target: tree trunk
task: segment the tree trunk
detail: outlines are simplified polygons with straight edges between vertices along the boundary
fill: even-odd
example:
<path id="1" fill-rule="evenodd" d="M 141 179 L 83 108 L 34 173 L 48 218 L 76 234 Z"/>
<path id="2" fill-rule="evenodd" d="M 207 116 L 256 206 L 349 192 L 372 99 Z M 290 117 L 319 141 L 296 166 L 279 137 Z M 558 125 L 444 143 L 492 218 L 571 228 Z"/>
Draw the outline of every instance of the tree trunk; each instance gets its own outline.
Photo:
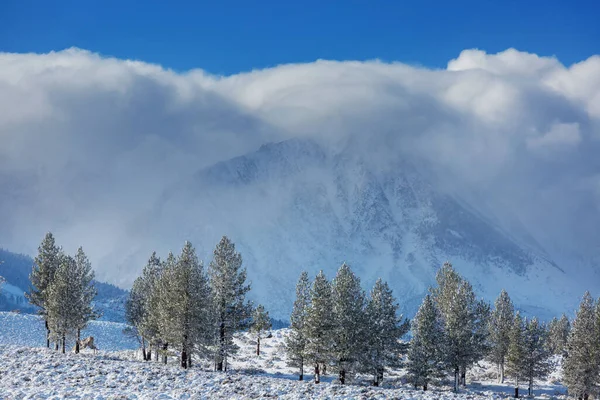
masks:
<path id="1" fill-rule="evenodd" d="M 500 376 L 499 383 L 504 383 L 504 362 L 501 362 L 500 365 Z"/>
<path id="2" fill-rule="evenodd" d="M 257 339 L 257 344 L 256 355 L 259 356 L 260 356 L 260 335 Z"/>
<path id="3" fill-rule="evenodd" d="M 340 382 L 342 385 L 345 384 L 345 376 L 346 372 L 342 367 L 339 372 L 339 378 Z"/>
<path id="4" fill-rule="evenodd" d="M 303 373 L 303 366 L 304 368 L 303 360 L 301 360 L 300 363 L 300 367 L 299 380 L 302 381 L 304 380 Z"/>
<path id="5" fill-rule="evenodd" d="M 167 357 L 168 343 L 164 343 L 163 346 L 163 353 L 164 351 L 163 358 L 163 363 L 166 364 L 167 364 Z"/>
<path id="6" fill-rule="evenodd" d="M 187 352 L 185 346 L 184 346 L 181 353 L 181 367 L 185 369 L 187 369 L 187 363 L 188 357 Z"/>
<path id="7" fill-rule="evenodd" d="M 143 360 L 146 361 L 148 360 L 145 346 L 145 341 L 143 337 L 142 336 L 141 342 L 142 350 Z"/>
<path id="8" fill-rule="evenodd" d="M 219 352 L 217 356 L 218 357 L 217 361 L 216 370 L 219 371 L 223 371 L 223 352 L 225 345 L 225 325 L 223 321 L 220 325 L 220 347 Z"/>
<path id="9" fill-rule="evenodd" d="M 423 391 L 427 391 L 427 383 L 426 381 L 423 385 Z"/>
<path id="10" fill-rule="evenodd" d="M 60 340 L 58 340 L 60 339 L 56 340 L 55 345 L 55 351 L 59 351 L 59 344 Z"/>
<path id="11" fill-rule="evenodd" d="M 65 354 L 66 346 L 65 344 L 66 340 L 65 335 L 66 337 L 65 333 L 63 333 L 62 338 L 62 353 Z"/>
<path id="12" fill-rule="evenodd" d="M 529 380 L 528 391 L 528 396 L 530 397 L 532 396 L 533 386 L 533 379 L 531 376 Z"/>
<path id="13" fill-rule="evenodd" d="M 459 380 L 459 369 L 460 368 L 456 367 L 454 373 L 454 391 L 457 392 L 458 392 Z"/>
<path id="14" fill-rule="evenodd" d="M 464 365 L 460 370 L 460 384 L 464 387 L 466 387 L 466 368 Z"/>
<path id="15" fill-rule="evenodd" d="M 519 398 L 519 389 L 520 388 L 516 387 L 515 388 L 514 398 Z"/>
<path id="16" fill-rule="evenodd" d="M 47 348 L 50 348 L 50 336 L 51 332 L 49 328 L 48 322 L 49 321 L 45 320 L 45 326 L 47 333 L 46 339 L 47 343 Z"/>
<path id="17" fill-rule="evenodd" d="M 384 372 L 384 368 L 383 367 L 379 367 L 377 371 L 377 386 L 381 385 L 383 381 Z"/>
<path id="18" fill-rule="evenodd" d="M 321 383 L 320 382 L 320 377 L 319 364 L 317 363 L 315 363 L 314 372 L 314 376 L 315 384 Z"/>
<path id="19" fill-rule="evenodd" d="M 192 352 L 190 352 L 192 351 L 188 352 L 188 368 L 191 368 L 192 366 Z"/>
<path id="20" fill-rule="evenodd" d="M 323 363 L 322 366 L 321 371 L 322 369 L 322 375 L 326 375 L 327 373 L 326 368 L 326 364 Z"/>
<path id="21" fill-rule="evenodd" d="M 79 354 L 80 350 L 80 330 L 78 327 L 77 333 L 77 337 L 75 347 L 75 354 Z"/>

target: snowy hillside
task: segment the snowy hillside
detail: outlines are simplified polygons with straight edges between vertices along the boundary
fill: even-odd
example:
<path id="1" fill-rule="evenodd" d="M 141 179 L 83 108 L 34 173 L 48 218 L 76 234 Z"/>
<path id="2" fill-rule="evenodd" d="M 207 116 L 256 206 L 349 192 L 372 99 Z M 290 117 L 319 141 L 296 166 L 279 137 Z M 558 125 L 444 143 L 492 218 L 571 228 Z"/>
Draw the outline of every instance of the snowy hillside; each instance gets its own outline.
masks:
<path id="1" fill-rule="evenodd" d="M 132 227 L 132 231 L 146 231 L 148 237 L 137 239 L 145 245 L 134 249 L 126 243 L 115 254 L 141 260 L 148 257 L 152 248 L 164 255 L 170 250 L 178 250 L 185 240 L 191 240 L 208 264 L 213 247 L 224 233 L 233 239 L 244 258 L 253 286 L 252 296 L 259 302 L 269 304 L 271 316 L 287 320 L 291 309 L 295 282 L 301 270 L 307 270 L 313 276 L 322 268 L 330 278 L 342 262 L 348 262 L 369 289 L 379 276 L 388 281 L 399 299 L 403 312 L 412 315 L 442 263 L 449 259 L 458 271 L 470 280 L 480 295 L 492 301 L 504 287 L 523 311 L 546 318 L 563 311 L 571 312 L 585 287 L 556 265 L 523 227 L 510 232 L 498 223 L 491 213 L 484 214 L 459 195 L 445 190 L 433 171 L 416 166 L 416 162 L 399 158 L 379 164 L 375 160 L 362 158 L 350 149 L 334 151 L 309 139 L 294 139 L 283 142 L 265 145 L 255 152 L 223 162 L 199 171 L 192 180 L 180 182 L 167 191 L 151 213 L 140 219 L 143 229 Z M 161 240 L 157 242 L 155 233 L 160 231 Z"/>
<path id="2" fill-rule="evenodd" d="M 42 325 L 37 317 L 0 312 L 0 398 L 48 397 L 91 398 L 166 398 L 220 398 L 243 399 L 269 397 L 291 399 L 323 398 L 342 399 L 358 398 L 399 399 L 511 399 L 512 388 L 510 382 L 500 385 L 496 384 L 494 370 L 488 363 L 479 363 L 468 375 L 468 387 L 459 394 L 450 393 L 449 387 L 433 387 L 429 392 L 415 391 L 407 384 L 404 370 L 391 371 L 386 374 L 383 388 L 368 387 L 368 376 L 352 377 L 352 385 L 338 385 L 333 374 L 323 377 L 323 383 L 315 385 L 308 374 L 304 382 L 297 381 L 296 371 L 288 367 L 282 343 L 289 330 L 273 330 L 273 336 L 261 342 L 261 356 L 255 355 L 255 341 L 247 334 L 238 334 L 236 342 L 240 347 L 240 353 L 231 360 L 230 373 L 212 373 L 210 363 L 198 363 L 191 369 L 186 371 L 178 367 L 176 357 L 171 357 L 167 366 L 154 362 L 143 362 L 138 351 L 132 351 L 137 345 L 121 334 L 123 325 L 109 322 L 92 323 L 86 334 L 93 334 L 102 350 L 96 355 L 87 350 L 78 355 L 70 353 L 64 355 L 38 346 L 43 338 Z M 537 382 L 535 390 L 536 399 L 564 398 L 564 388 L 556 382 L 561 373 L 557 370 L 547 381 Z"/>
<path id="3" fill-rule="evenodd" d="M 14 313 L 10 312 L 0 312 L 0 345 L 25 346 L 36 347 L 45 345 L 45 338 L 46 333 L 42 319 L 38 316 Z M 82 337 L 94 336 L 95 340 L 95 344 L 102 350 L 117 350 L 134 349 L 138 347 L 138 343 L 135 339 L 125 336 L 122 332 L 126 324 L 104 321 L 91 321 L 86 329 L 82 330 Z"/>

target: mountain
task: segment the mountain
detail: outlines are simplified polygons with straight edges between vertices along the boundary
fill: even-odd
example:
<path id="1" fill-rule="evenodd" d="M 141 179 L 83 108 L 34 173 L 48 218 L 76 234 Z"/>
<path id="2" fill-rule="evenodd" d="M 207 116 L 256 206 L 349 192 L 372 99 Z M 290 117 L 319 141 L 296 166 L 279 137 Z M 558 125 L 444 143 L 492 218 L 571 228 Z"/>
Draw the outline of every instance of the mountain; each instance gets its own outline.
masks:
<path id="1" fill-rule="evenodd" d="M 527 230 L 514 221 L 502 221 L 489 210 L 471 201 L 472 196 L 444 188 L 443 182 L 423 163 L 403 157 L 379 163 L 376 157 L 366 158 L 350 146 L 335 149 L 308 139 L 292 139 L 283 142 L 266 144 L 256 151 L 200 170 L 190 179 L 185 179 L 167 190 L 150 214 L 144 216 L 131 231 L 147 231 L 147 238 L 162 254 L 180 247 L 184 240 L 191 240 L 208 264 L 214 245 L 224 233 L 232 239 L 243 256 L 253 288 L 252 295 L 255 301 L 265 304 L 275 318 L 287 319 L 293 302 L 295 283 L 301 271 L 306 269 L 313 276 L 322 268 L 331 279 L 341 263 L 346 262 L 359 274 L 367 291 L 379 276 L 389 282 L 406 314 L 414 313 L 439 267 L 448 260 L 470 280 L 479 294 L 491 301 L 505 287 L 521 310 L 546 318 L 556 313 L 574 309 L 585 282 L 555 263 L 543 248 Z"/>
<path id="2" fill-rule="evenodd" d="M 0 311 L 6 311 L 17 310 L 27 313 L 35 313 L 35 308 L 29 304 L 24 295 L 25 291 L 29 289 L 30 284 L 29 277 L 34 260 L 26 255 L 14 253 L 0 248 L 0 276 L 4 277 L 6 282 L 0 289 Z M 119 322 L 124 322 L 124 307 L 128 292 L 118 287 L 108 283 L 93 281 L 98 293 L 95 299 L 95 306 L 102 314 L 101 320 Z"/>

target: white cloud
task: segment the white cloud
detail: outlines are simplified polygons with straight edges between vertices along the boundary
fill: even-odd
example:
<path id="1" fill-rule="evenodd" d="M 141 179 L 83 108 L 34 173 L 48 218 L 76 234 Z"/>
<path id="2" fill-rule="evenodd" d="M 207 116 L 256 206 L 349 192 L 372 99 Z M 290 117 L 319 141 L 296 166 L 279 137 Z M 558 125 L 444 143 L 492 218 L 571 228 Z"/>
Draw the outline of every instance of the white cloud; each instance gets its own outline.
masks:
<path id="1" fill-rule="evenodd" d="M 63 234 L 67 246 L 86 245 L 97 259 L 123 238 L 135 238 L 135 233 L 126 231 L 127 222 L 150 210 L 164 190 L 204 166 L 255 149 L 263 143 L 303 135 L 313 135 L 334 146 L 351 138 L 366 152 L 377 154 L 377 163 L 404 153 L 423 158 L 447 173 L 450 181 L 483 191 L 491 199 L 523 212 L 540 231 L 558 227 L 545 217 L 562 212 L 568 214 L 574 200 L 561 200 L 561 183 L 597 175 L 596 157 L 600 132 L 600 57 L 594 56 L 573 66 L 564 66 L 557 59 L 511 50 L 492 55 L 479 50 L 465 50 L 443 70 L 433 70 L 396 63 L 319 61 L 306 64 L 294 64 L 223 77 L 195 70 L 179 74 L 156 65 L 104 57 L 78 48 L 44 54 L 0 54 L 0 222 L 0 246 L 32 252 L 44 231 L 51 229 Z M 542 190 L 560 194 L 546 204 L 538 197 Z M 583 200 L 597 192 L 596 185 L 580 195 Z M 536 157 L 542 147 L 547 157 Z M 560 151 L 566 146 L 572 147 L 569 154 Z"/>
<path id="2" fill-rule="evenodd" d="M 530 148 L 557 147 L 572 147 L 578 145 L 581 141 L 581 136 L 578 123 L 556 123 L 558 124 L 553 124 L 549 130 L 541 136 L 530 138 L 527 142 Z"/>

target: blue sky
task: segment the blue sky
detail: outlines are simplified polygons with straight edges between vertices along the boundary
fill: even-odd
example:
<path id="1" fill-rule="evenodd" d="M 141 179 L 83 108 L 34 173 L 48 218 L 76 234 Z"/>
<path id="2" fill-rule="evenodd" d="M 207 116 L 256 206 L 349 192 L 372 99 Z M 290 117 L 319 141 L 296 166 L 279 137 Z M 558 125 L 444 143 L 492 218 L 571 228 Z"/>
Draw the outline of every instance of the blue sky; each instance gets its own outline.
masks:
<path id="1" fill-rule="evenodd" d="M 121 58 L 131 58 L 157 63 L 178 70 L 200 67 L 212 73 L 227 74 L 286 63 L 314 61 L 319 58 L 343 60 L 354 59 L 361 60 L 377 58 L 388 61 L 400 61 L 432 67 L 443 67 L 463 49 L 476 47 L 493 53 L 511 47 L 543 55 L 555 55 L 566 65 L 600 53 L 600 1 L 539 0 L 419 1 L 236 1 L 131 1 L 97 0 L 83 1 L 61 0 L 54 1 L 4 0 L 0 2 L 0 50 L 11 52 L 46 52 L 74 46 Z"/>

